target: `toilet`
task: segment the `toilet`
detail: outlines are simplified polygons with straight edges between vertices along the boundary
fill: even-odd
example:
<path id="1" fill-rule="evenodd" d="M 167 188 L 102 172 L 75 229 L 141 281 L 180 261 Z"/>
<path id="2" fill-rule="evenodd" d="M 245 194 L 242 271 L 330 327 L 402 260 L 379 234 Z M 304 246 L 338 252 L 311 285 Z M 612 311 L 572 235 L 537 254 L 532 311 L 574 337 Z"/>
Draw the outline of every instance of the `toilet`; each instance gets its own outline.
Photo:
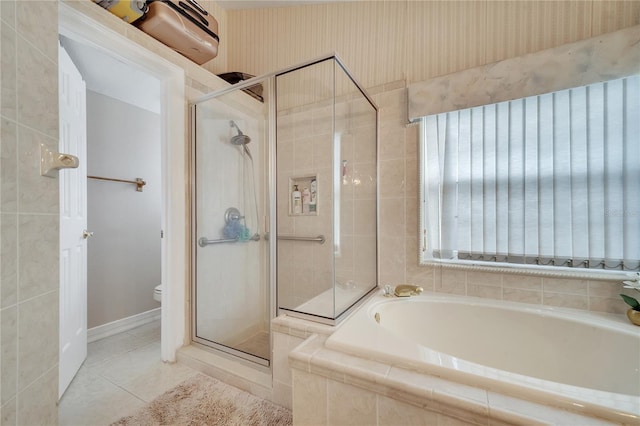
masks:
<path id="1" fill-rule="evenodd" d="M 160 284 L 154 288 L 153 299 L 161 303 L 162 297 L 162 285 Z"/>

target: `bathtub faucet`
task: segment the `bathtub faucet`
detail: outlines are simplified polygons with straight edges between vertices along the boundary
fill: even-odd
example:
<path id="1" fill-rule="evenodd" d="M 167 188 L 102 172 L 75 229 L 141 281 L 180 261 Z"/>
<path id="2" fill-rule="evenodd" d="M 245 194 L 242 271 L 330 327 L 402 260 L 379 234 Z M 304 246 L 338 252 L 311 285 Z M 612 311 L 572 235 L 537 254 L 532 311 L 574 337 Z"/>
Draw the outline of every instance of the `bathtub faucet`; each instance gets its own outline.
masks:
<path id="1" fill-rule="evenodd" d="M 400 285 L 396 286 L 394 292 L 395 296 L 400 297 L 406 297 L 419 295 L 423 292 L 423 288 L 415 285 L 405 284 Z"/>

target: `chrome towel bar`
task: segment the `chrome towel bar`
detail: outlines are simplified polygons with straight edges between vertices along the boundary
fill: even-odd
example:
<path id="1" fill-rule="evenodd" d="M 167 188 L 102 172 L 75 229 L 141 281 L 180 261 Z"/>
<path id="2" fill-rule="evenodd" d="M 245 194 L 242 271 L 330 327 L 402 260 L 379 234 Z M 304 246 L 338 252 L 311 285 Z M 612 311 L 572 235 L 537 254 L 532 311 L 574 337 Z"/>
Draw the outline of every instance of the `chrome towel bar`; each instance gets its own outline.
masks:
<path id="1" fill-rule="evenodd" d="M 301 241 L 316 242 L 323 244 L 326 240 L 324 236 L 325 235 L 318 235 L 317 237 L 297 236 L 291 236 L 279 235 L 277 239 L 282 240 Z"/>

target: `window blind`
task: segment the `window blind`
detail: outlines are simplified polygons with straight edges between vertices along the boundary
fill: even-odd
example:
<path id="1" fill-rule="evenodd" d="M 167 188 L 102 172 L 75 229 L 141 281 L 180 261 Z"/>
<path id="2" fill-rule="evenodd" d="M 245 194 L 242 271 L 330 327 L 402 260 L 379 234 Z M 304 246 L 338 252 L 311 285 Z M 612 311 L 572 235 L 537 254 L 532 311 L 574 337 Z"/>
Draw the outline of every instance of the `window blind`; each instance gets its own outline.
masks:
<path id="1" fill-rule="evenodd" d="M 512 101 L 424 117 L 421 128 L 424 147 L 428 258 L 450 259 L 636 271 L 640 270 L 640 75 Z"/>

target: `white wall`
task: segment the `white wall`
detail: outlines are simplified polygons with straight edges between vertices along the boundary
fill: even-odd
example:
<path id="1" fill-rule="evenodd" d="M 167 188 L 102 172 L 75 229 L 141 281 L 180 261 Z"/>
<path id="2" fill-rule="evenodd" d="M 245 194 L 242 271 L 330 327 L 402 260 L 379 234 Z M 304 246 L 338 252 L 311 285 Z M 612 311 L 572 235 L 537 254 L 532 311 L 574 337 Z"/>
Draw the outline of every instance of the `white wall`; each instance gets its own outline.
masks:
<path id="1" fill-rule="evenodd" d="M 89 240 L 88 259 L 88 327 L 90 328 L 160 307 L 153 297 L 153 288 L 161 283 L 161 147 L 159 115 L 88 90 L 87 103 L 88 175 L 131 180 L 140 177 L 146 182 L 142 192 L 137 192 L 134 184 L 88 180 L 88 227 L 95 235 Z"/>

